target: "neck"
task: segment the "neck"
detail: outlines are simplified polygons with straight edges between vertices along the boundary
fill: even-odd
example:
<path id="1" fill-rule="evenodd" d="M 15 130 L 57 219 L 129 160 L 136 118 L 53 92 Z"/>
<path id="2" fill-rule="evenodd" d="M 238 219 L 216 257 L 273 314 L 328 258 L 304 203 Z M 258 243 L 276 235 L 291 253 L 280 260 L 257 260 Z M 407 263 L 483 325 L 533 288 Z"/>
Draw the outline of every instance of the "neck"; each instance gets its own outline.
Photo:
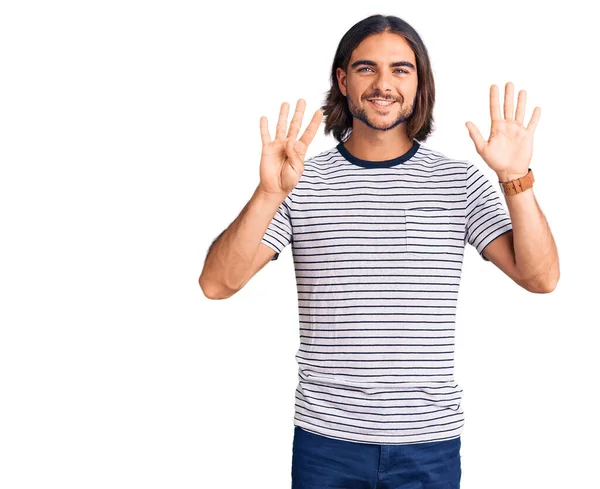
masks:
<path id="1" fill-rule="evenodd" d="M 361 159 L 369 161 L 382 161 L 394 159 L 404 154 L 410 150 L 413 144 L 413 140 L 409 140 L 404 130 L 400 131 L 386 131 L 374 130 L 370 128 L 361 128 L 355 124 L 350 137 L 344 143 L 345 148 L 353 155 Z M 405 129 L 402 124 L 401 129 Z"/>

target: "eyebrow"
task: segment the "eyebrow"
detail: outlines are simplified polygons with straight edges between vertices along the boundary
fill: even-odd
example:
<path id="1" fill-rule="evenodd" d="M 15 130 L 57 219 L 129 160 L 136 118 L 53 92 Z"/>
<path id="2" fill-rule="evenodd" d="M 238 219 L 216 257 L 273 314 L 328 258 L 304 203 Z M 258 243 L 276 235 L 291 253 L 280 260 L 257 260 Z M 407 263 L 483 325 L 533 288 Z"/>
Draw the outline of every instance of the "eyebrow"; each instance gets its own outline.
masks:
<path id="1" fill-rule="evenodd" d="M 410 68 L 412 70 L 416 70 L 415 66 L 411 63 L 407 61 L 397 61 L 399 62 L 394 62 L 389 65 L 391 67 L 396 67 L 401 66 Z M 369 60 L 359 60 L 352 63 L 351 68 L 355 68 L 360 65 L 378 66 L 376 65 L 378 64 L 374 62 Z"/>

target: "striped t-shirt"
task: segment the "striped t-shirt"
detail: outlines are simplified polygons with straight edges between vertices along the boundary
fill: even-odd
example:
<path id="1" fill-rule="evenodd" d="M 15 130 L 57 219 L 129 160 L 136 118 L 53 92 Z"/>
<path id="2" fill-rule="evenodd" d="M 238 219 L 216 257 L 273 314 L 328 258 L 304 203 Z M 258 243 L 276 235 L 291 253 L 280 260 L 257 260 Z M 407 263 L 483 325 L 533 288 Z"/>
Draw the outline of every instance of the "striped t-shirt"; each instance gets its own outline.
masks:
<path id="1" fill-rule="evenodd" d="M 395 159 L 376 162 L 362 160 L 350 154 L 342 143 L 307 160 L 298 184 L 280 205 L 261 242 L 275 250 L 275 257 L 291 242 L 297 284 L 300 332 L 300 345 L 296 355 L 300 378 L 295 395 L 294 425 L 323 436 L 357 442 L 381 444 L 406 444 L 445 440 L 460 436 L 463 430 L 462 389 L 453 377 L 456 306 L 465 245 L 468 241 L 481 254 L 490 242 L 513 228 L 499 193 L 483 173 L 470 162 L 451 159 L 415 141 L 409 152 Z"/>

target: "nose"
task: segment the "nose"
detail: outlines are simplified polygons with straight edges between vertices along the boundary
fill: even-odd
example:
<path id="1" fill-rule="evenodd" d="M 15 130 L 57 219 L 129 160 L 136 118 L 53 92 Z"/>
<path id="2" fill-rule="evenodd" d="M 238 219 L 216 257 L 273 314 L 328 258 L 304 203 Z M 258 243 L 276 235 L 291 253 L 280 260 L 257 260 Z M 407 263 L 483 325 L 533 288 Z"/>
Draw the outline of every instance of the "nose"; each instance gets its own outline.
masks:
<path id="1" fill-rule="evenodd" d="M 373 87 L 374 91 L 379 90 L 386 95 L 390 95 L 384 92 L 392 92 L 392 74 L 385 70 L 381 70 L 377 75 L 374 81 Z"/>

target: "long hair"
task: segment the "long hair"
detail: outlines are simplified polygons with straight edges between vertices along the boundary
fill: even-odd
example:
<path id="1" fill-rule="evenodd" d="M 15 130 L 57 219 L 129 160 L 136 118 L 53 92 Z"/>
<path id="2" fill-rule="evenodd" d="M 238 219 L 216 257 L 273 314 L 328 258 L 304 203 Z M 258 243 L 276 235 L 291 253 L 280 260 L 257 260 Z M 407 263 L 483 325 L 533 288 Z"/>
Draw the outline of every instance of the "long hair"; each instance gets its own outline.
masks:
<path id="1" fill-rule="evenodd" d="M 409 140 L 425 141 L 433 130 L 433 108 L 435 100 L 435 86 L 429 56 L 425 46 L 417 32 L 405 21 L 395 16 L 385 16 L 377 14 L 366 18 L 357 23 L 348 30 L 342 38 L 335 54 L 331 72 L 331 87 L 327 94 L 325 102 L 321 107 L 324 113 L 325 127 L 324 131 L 326 135 L 330 133 L 340 142 L 344 141 L 351 135 L 353 118 L 349 109 L 347 99 L 340 91 L 336 74 L 337 68 L 342 68 L 346 73 L 353 50 L 368 36 L 384 32 L 389 32 L 401 35 L 409 44 L 415 55 L 417 67 L 418 85 L 413 113 L 411 117 L 406 121 L 406 130 Z"/>

